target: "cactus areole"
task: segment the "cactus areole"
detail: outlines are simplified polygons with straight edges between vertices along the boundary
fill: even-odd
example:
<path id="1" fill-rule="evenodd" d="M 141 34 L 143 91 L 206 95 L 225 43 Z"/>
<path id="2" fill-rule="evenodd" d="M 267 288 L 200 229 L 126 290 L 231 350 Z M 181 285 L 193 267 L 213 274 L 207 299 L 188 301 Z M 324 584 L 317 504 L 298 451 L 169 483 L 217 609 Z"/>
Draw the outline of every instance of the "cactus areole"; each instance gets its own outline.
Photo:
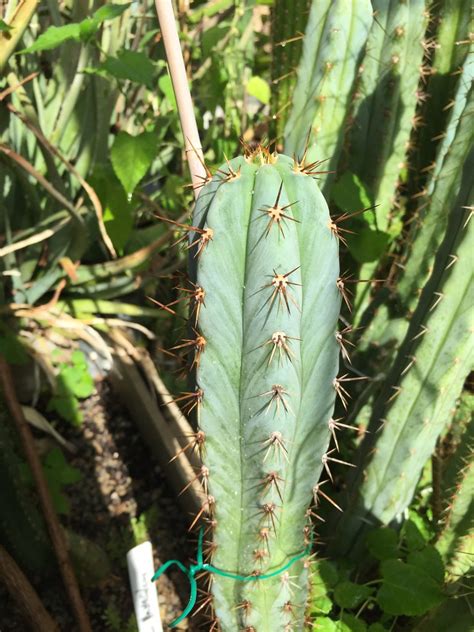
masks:
<path id="1" fill-rule="evenodd" d="M 316 166 L 260 149 L 226 163 L 202 188 L 197 201 L 192 224 L 198 229 L 191 234 L 191 323 L 197 338 L 194 362 L 196 383 L 190 407 L 197 414 L 199 443 L 205 471 L 202 510 L 198 517 L 205 520 L 208 559 L 218 569 L 243 576 L 272 574 L 304 550 L 311 536 L 311 500 L 321 471 L 329 443 L 339 352 L 336 334 L 341 301 L 337 239 L 327 206 L 315 180 Z M 212 629 L 234 632 L 241 629 L 262 632 L 302 630 L 308 590 L 309 558 L 300 558 L 286 571 L 260 581 L 243 582 L 217 575 L 211 575 Z"/>

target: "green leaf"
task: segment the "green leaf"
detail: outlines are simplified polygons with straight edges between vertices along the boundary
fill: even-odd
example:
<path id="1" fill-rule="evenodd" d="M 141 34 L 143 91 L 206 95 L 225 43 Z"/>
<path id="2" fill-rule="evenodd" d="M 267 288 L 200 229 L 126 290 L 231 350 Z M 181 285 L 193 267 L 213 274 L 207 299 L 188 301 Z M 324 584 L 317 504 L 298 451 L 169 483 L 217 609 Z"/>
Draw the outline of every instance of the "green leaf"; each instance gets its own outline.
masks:
<path id="1" fill-rule="evenodd" d="M 115 172 L 123 186 L 126 193 L 130 196 L 133 192 L 140 181 L 144 177 L 157 153 L 157 137 L 155 132 L 145 132 L 134 137 L 126 132 L 120 132 L 117 136 L 111 150 L 111 161 Z"/>
<path id="2" fill-rule="evenodd" d="M 79 23 L 73 23 L 60 26 L 51 26 L 43 33 L 38 38 L 30 47 L 24 49 L 19 53 L 33 53 L 56 48 L 66 41 L 71 40 L 79 41 L 88 39 L 95 34 L 103 21 L 113 19 L 119 16 L 129 8 L 130 4 L 118 5 L 110 4 L 106 4 L 95 12 L 91 18 L 87 18 Z"/>
<path id="3" fill-rule="evenodd" d="M 53 448 L 47 455 L 43 462 L 43 468 L 47 484 L 52 498 L 53 504 L 57 512 L 61 514 L 68 514 L 70 511 L 70 506 L 68 498 L 63 492 L 63 486 L 77 482 L 82 479 L 82 473 L 77 469 L 68 464 L 62 452 L 59 448 Z"/>
<path id="4" fill-rule="evenodd" d="M 90 179 L 92 185 L 100 199 L 103 207 L 103 217 L 105 226 L 114 246 L 119 253 L 122 253 L 132 233 L 132 229 L 134 224 L 134 214 L 135 204 L 132 199 L 129 201 L 128 197 L 110 164 L 106 165 L 97 165 Z"/>
<path id="5" fill-rule="evenodd" d="M 355 224 L 365 227 L 359 229 L 355 228 L 354 233 L 347 236 L 348 247 L 351 254 L 358 263 L 365 263 L 378 260 L 382 254 L 386 251 L 387 247 L 391 240 L 391 236 L 388 233 L 371 229 L 365 222 L 355 222 Z"/>
<path id="6" fill-rule="evenodd" d="M 411 552 L 407 558 L 407 562 L 421 569 L 429 575 L 429 576 L 440 584 L 443 584 L 445 572 L 443 561 L 441 555 L 435 547 L 428 545 L 423 550 Z"/>
<path id="7" fill-rule="evenodd" d="M 26 364 L 28 360 L 28 356 L 23 346 L 15 335 L 7 331 L 5 334 L 0 334 L 0 352 L 9 364 L 14 364 L 21 365 Z"/>
<path id="8" fill-rule="evenodd" d="M 156 71 L 154 64 L 145 53 L 126 50 L 121 50 L 116 57 L 108 57 L 97 69 L 88 67 L 87 71 L 103 75 L 108 75 L 120 80 L 129 80 L 133 82 L 145 85 L 151 89 L 153 86 L 153 82 Z"/>
<path id="9" fill-rule="evenodd" d="M 382 527 L 372 531 L 367 535 L 366 542 L 368 548 L 373 557 L 379 560 L 385 560 L 399 557 L 398 542 L 398 536 L 395 530 L 387 527 Z"/>
<path id="10" fill-rule="evenodd" d="M 64 395 L 71 394 L 78 398 L 86 398 L 93 394 L 94 388 L 94 382 L 89 372 L 86 360 L 84 355 L 80 350 L 75 350 L 71 357 L 72 365 L 62 364 L 60 367 L 60 372 L 58 377 L 58 381 L 60 385 L 60 393 Z"/>
<path id="11" fill-rule="evenodd" d="M 368 632 L 387 632 L 387 630 L 382 624 L 378 623 L 372 623 L 368 628 Z"/>
<path id="12" fill-rule="evenodd" d="M 7 33 L 12 30 L 13 27 L 12 27 L 5 22 L 4 20 L 0 19 L 0 32 L 7 32 Z"/>
<path id="13" fill-rule="evenodd" d="M 176 101 L 172 84 L 171 77 L 167 74 L 165 74 L 160 77 L 158 81 L 158 85 L 173 110 L 177 109 Z"/>
<path id="14" fill-rule="evenodd" d="M 329 614 L 333 607 L 333 603 L 331 599 L 326 595 L 322 595 L 311 598 L 311 610 L 312 614 Z"/>
<path id="15" fill-rule="evenodd" d="M 258 76 L 253 76 L 249 81 L 246 86 L 246 90 L 248 94 L 254 97 L 264 104 L 268 104 L 270 100 L 270 95 L 271 93 L 269 84 L 265 80 Z"/>
<path id="16" fill-rule="evenodd" d="M 372 204 L 370 197 L 366 188 L 359 178 L 354 174 L 346 171 L 332 187 L 332 199 L 341 210 L 348 212 L 354 212 L 371 206 Z M 367 212 L 367 216 L 373 216 L 372 212 Z"/>
<path id="17" fill-rule="evenodd" d="M 325 560 L 321 560 L 318 564 L 318 572 L 327 589 L 335 586 L 339 580 L 339 576 L 337 568 L 335 564 L 329 561 Z"/>
<path id="18" fill-rule="evenodd" d="M 343 613 L 340 621 L 334 621 L 327 617 L 317 617 L 314 622 L 315 628 L 319 632 L 366 632 L 367 628 L 365 623 L 354 616 L 347 613 Z"/>
<path id="19" fill-rule="evenodd" d="M 442 602 L 444 597 L 440 584 L 434 580 L 421 568 L 396 560 L 389 559 L 382 562 L 381 567 L 383 583 L 377 594 L 377 600 L 381 608 L 387 613 L 393 615 L 419 616 L 424 614 Z"/>
<path id="20" fill-rule="evenodd" d="M 412 516 L 412 518 L 405 521 L 403 528 L 403 534 L 407 546 L 410 551 L 421 550 L 425 547 L 429 539 L 429 534 L 422 523 L 416 523 Z"/>
<path id="21" fill-rule="evenodd" d="M 91 19 L 94 23 L 99 24 L 104 21 L 114 19 L 122 15 L 131 5 L 131 3 L 123 4 L 117 4 L 107 3 L 98 9 L 93 15 Z"/>
<path id="22" fill-rule="evenodd" d="M 336 626 L 336 622 L 326 617 L 318 617 L 314 620 L 315 628 L 319 632 L 336 632 L 339 630 Z"/>
<path id="23" fill-rule="evenodd" d="M 341 620 L 337 624 L 336 630 L 339 632 L 366 632 L 367 628 L 365 622 L 357 618 L 353 615 L 348 613 L 342 613 Z"/>
<path id="24" fill-rule="evenodd" d="M 76 23 L 71 23 L 60 27 L 52 26 L 39 36 L 35 42 L 29 47 L 20 51 L 20 53 L 33 53 L 56 48 L 66 41 L 71 40 L 79 41 L 81 36 L 80 24 Z"/>
<path id="25" fill-rule="evenodd" d="M 72 395 L 67 395 L 59 394 L 51 398 L 48 404 L 47 409 L 48 411 L 53 410 L 57 412 L 63 419 L 77 426 L 81 424 L 83 420 L 82 414 L 79 408 L 79 403 L 76 397 Z"/>
<path id="26" fill-rule="evenodd" d="M 82 399 L 89 397 L 94 392 L 94 386 L 93 379 L 87 371 L 82 370 L 75 366 L 70 366 L 63 369 L 59 375 L 64 387 L 76 397 Z"/>
<path id="27" fill-rule="evenodd" d="M 224 38 L 230 27 L 229 23 L 222 23 L 210 28 L 205 30 L 202 35 L 201 44 L 201 50 L 202 56 L 205 60 L 208 56 L 209 57 L 215 46 Z"/>
<path id="28" fill-rule="evenodd" d="M 350 581 L 344 581 L 335 586 L 334 593 L 334 601 L 342 608 L 347 609 L 351 609 L 355 608 L 368 598 L 373 592 L 371 588 L 367 586 L 358 584 Z"/>
<path id="29" fill-rule="evenodd" d="M 128 4 L 106 4 L 101 7 L 89 18 L 87 18 L 80 23 L 80 27 L 81 37 L 83 40 L 87 40 L 97 32 L 101 24 L 105 21 L 115 19 L 121 15 L 130 7 L 130 3 Z"/>

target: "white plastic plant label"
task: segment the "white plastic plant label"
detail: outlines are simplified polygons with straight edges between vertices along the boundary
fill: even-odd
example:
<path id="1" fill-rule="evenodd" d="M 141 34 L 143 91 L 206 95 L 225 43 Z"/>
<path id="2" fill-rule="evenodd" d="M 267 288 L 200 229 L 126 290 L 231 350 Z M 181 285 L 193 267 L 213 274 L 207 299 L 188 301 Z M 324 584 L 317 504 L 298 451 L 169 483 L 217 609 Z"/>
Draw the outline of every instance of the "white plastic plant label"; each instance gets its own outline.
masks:
<path id="1" fill-rule="evenodd" d="M 159 608 L 156 585 L 150 581 L 154 573 L 152 548 L 151 543 L 148 541 L 139 545 L 128 551 L 127 556 L 127 564 L 136 618 L 139 632 L 163 632 L 163 630 Z"/>

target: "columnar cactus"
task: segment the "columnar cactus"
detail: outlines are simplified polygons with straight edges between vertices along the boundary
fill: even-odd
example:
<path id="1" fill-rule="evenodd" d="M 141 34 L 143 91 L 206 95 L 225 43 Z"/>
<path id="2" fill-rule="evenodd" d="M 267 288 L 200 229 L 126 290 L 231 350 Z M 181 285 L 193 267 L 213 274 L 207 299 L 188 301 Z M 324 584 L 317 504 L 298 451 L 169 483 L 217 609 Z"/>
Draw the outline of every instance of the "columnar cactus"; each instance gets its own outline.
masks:
<path id="1" fill-rule="evenodd" d="M 409 324 L 408 319 L 415 310 L 420 292 L 430 274 L 438 248 L 444 236 L 450 213 L 457 202 L 456 198 L 461 186 L 462 173 L 460 166 L 472 159 L 472 151 L 474 136 L 471 120 L 474 113 L 474 96 L 472 85 L 474 74 L 474 61 L 469 59 L 465 63 L 458 77 L 458 86 L 452 102 L 445 130 L 439 143 L 436 158 L 431 166 L 428 180 L 422 191 L 416 194 L 418 207 L 409 228 L 396 263 L 398 281 L 394 289 L 391 305 L 380 305 L 375 315 L 361 337 L 360 348 L 364 348 L 369 344 L 383 344 L 390 340 L 400 343 L 403 339 Z"/>
<path id="2" fill-rule="evenodd" d="M 343 544 L 343 550 L 349 550 L 357 539 L 361 544 L 360 534 L 368 523 L 388 523 L 399 518 L 402 512 L 410 503 L 423 467 L 433 450 L 437 439 L 449 420 L 449 413 L 453 408 L 472 365 L 472 345 L 470 309 L 473 298 L 473 272 L 472 268 L 473 228 L 465 223 L 468 216 L 464 209 L 472 203 L 471 161 L 465 165 L 463 182 L 444 241 L 437 254 L 437 260 L 431 276 L 424 288 L 417 307 L 411 319 L 409 329 L 380 395 L 373 407 L 369 430 L 361 456 L 361 465 L 357 481 L 352 488 L 354 494 L 349 515 L 343 517 L 339 542 Z"/>
<path id="3" fill-rule="evenodd" d="M 311 526 L 308 508 L 324 462 L 328 469 L 332 458 L 327 452 L 331 431 L 336 426 L 330 422 L 336 396 L 339 347 L 336 337 L 343 282 L 339 275 L 337 230 L 330 219 L 328 207 L 313 177 L 313 166 L 261 149 L 223 165 L 200 192 L 194 214 L 192 284 L 189 293 L 191 304 L 191 324 L 196 334 L 195 354 L 196 379 L 195 390 L 186 396 L 197 415 L 199 428 L 193 442 L 202 448 L 204 496 L 202 515 L 208 512 L 209 544 L 213 566 L 243 576 L 276 572 L 307 546 Z M 213 575 L 212 591 L 216 620 L 223 631 L 235 632 L 240 629 L 273 632 L 302 629 L 307 589 L 307 565 L 303 558 L 275 577 L 249 583 Z"/>
<path id="4" fill-rule="evenodd" d="M 395 202 L 397 187 L 403 177 L 412 129 L 420 125 L 421 121 L 416 118 L 416 104 L 423 96 L 419 89 L 420 73 L 427 71 L 422 65 L 423 60 L 425 31 L 428 19 L 424 0 L 371 0 L 375 15 L 369 35 L 360 73 L 352 116 L 353 120 L 350 137 L 350 169 L 356 173 L 366 185 L 374 202 L 378 204 L 376 213 L 379 230 L 387 230 L 391 222 L 390 212 Z"/>
<path id="5" fill-rule="evenodd" d="M 458 581 L 459 577 L 467 573 L 472 566 L 472 557 L 474 553 L 474 419 L 472 414 L 474 396 L 467 390 L 461 398 L 461 404 L 455 416 L 451 430 L 455 433 L 459 433 L 456 438 L 457 444 L 454 452 L 442 466 L 442 470 L 440 491 L 442 510 L 439 536 L 436 545 L 447 565 L 448 575 L 451 581 Z"/>
<path id="6" fill-rule="evenodd" d="M 276 138 L 280 141 L 291 108 L 294 89 L 296 81 L 296 72 L 301 56 L 303 35 L 308 19 L 310 0 L 275 0 L 271 10 L 271 38 L 272 42 L 271 85 L 271 110 L 274 123 L 274 130 Z"/>
<path id="7" fill-rule="evenodd" d="M 344 137 L 345 127 L 348 118 L 360 56 L 364 48 L 372 21 L 372 8 L 369 0 L 325 0 L 312 3 L 304 38 L 302 58 L 298 70 L 298 78 L 293 97 L 293 104 L 285 130 L 285 152 L 290 154 L 302 152 L 309 133 L 312 129 L 312 145 L 308 154 L 311 160 L 327 160 L 325 170 L 332 170 L 336 168 Z M 320 181 L 324 182 L 327 176 L 322 175 Z"/>

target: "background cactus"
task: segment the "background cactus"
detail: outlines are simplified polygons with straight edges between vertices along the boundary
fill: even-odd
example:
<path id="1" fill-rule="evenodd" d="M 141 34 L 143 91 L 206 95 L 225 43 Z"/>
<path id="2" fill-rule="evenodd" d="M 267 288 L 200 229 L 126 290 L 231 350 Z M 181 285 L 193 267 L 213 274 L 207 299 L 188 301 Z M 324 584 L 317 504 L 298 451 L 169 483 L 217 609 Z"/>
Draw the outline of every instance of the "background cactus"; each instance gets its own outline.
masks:
<path id="1" fill-rule="evenodd" d="M 458 203 L 457 198 L 461 185 L 462 171 L 460 167 L 468 160 L 472 161 L 474 133 L 470 121 L 474 112 L 474 100 L 472 88 L 472 82 L 474 74 L 474 64 L 472 60 L 467 60 L 459 73 L 457 90 L 450 109 L 450 113 L 438 149 L 436 158 L 430 169 L 430 177 L 416 197 L 417 205 L 413 212 L 413 216 L 396 259 L 396 280 L 394 284 L 391 298 L 382 294 L 374 300 L 376 312 L 374 318 L 368 317 L 365 322 L 366 329 L 361 337 L 360 345 L 364 349 L 368 343 L 379 345 L 385 344 L 390 340 L 400 344 L 406 332 L 409 318 L 416 307 L 420 291 L 426 282 L 435 259 L 438 247 L 445 233 L 450 211 Z M 463 202 L 470 205 L 469 194 Z M 374 312 L 374 304 L 368 310 Z"/>
<path id="2" fill-rule="evenodd" d="M 336 168 L 341 149 L 361 53 L 365 44 L 372 19 L 372 10 L 369 0 L 354 0 L 349 3 L 343 0 L 326 0 L 312 3 L 304 40 L 302 57 L 298 70 L 298 77 L 293 97 L 293 105 L 285 128 L 284 147 L 287 154 L 301 155 L 308 140 L 311 145 L 308 155 L 310 160 L 326 160 L 324 170 L 332 170 Z M 329 177 L 323 174 L 319 177 L 323 183 Z"/>
<path id="3" fill-rule="evenodd" d="M 286 0 L 275 0 L 271 9 L 271 29 L 272 51 L 271 76 L 271 108 L 274 121 L 273 132 L 279 144 L 282 139 L 284 129 L 293 101 L 293 94 L 296 81 L 296 73 L 301 56 L 303 37 L 308 19 L 310 7 L 310 0 L 297 0 L 291 3 Z"/>
<path id="4" fill-rule="evenodd" d="M 390 212 L 394 207 L 399 180 L 405 177 L 402 172 L 407 168 L 406 158 L 410 145 L 410 136 L 419 123 L 415 117 L 416 104 L 420 96 L 418 88 L 424 49 L 423 40 L 427 23 L 425 0 L 412 0 L 405 2 L 398 0 L 373 0 L 374 20 L 368 37 L 365 55 L 362 60 L 353 108 L 349 144 L 349 169 L 357 174 L 367 187 L 373 202 L 378 205 L 376 212 L 378 228 L 386 231 L 392 222 Z M 398 229 L 394 225 L 395 235 Z"/>
<path id="5" fill-rule="evenodd" d="M 472 416 L 473 396 L 468 391 L 464 391 L 450 431 L 449 442 L 454 444 L 454 452 L 441 460 L 441 470 L 439 494 L 442 512 L 440 519 L 440 530 L 436 545 L 447 564 L 447 568 L 451 581 L 457 582 L 460 577 L 468 573 L 472 565 L 472 557 L 474 549 L 474 421 Z"/>
<path id="6" fill-rule="evenodd" d="M 221 166 L 213 180 L 200 191 L 192 224 L 204 232 L 194 234 L 196 270 L 190 295 L 192 304 L 191 323 L 205 339 L 205 346 L 196 347 L 196 389 L 188 398 L 197 411 L 199 430 L 205 437 L 203 454 L 206 497 L 202 507 L 210 512 L 212 563 L 219 568 L 245 576 L 275 571 L 304 549 L 308 539 L 308 508 L 313 488 L 317 482 L 330 437 L 329 422 L 334 404 L 339 350 L 335 335 L 341 299 L 338 288 L 338 243 L 331 229 L 328 208 L 315 182 L 311 166 L 260 150 Z M 306 565 L 300 560 L 288 571 L 299 588 L 293 592 L 287 573 L 252 585 L 213 575 L 212 589 L 216 616 L 222 630 L 251 629 L 270 632 L 287 629 L 301 630 L 306 596 Z"/>
<path id="7" fill-rule="evenodd" d="M 374 405 L 368 428 L 370 432 L 361 448 L 359 476 L 353 488 L 355 496 L 351 509 L 342 520 L 341 535 L 345 550 L 353 549 L 358 531 L 363 530 L 364 524 L 377 523 L 387 524 L 396 519 L 411 501 L 424 464 L 434 449 L 437 438 L 445 427 L 471 365 L 473 348 L 469 325 L 469 313 L 473 298 L 472 268 L 469 264 L 473 246 L 472 227 L 466 225 L 465 201 L 471 197 L 471 183 L 466 183 L 467 192 L 462 190 L 452 214 L 448 230 L 438 253 L 435 268 L 421 295 L 418 305 L 411 319 L 409 329 L 380 395 Z M 467 163 L 465 170 L 467 180 L 470 167 Z"/>

